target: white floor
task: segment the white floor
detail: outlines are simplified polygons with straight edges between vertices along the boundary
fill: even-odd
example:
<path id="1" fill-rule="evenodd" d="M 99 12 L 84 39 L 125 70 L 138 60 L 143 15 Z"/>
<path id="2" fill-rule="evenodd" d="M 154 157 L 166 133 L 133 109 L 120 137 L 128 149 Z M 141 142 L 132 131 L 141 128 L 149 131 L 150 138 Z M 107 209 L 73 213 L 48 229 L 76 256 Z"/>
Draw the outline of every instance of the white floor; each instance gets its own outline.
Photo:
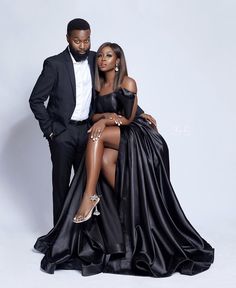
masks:
<path id="1" fill-rule="evenodd" d="M 18 231 L 14 225 L 8 225 L 1 230 L 0 250 L 1 256 L 0 271 L 1 279 L 1 287 L 7 288 L 16 287 L 33 288 L 50 287 L 66 287 L 70 288 L 75 287 L 81 287 L 85 288 L 90 287 L 110 287 L 114 288 L 137 287 L 152 287 L 165 288 L 169 287 L 182 288 L 188 287 L 189 288 L 211 287 L 218 288 L 236 288 L 236 249 L 235 251 L 236 235 L 235 230 L 228 224 L 220 224 L 218 227 L 212 228 L 212 231 L 204 232 L 201 227 L 201 233 L 215 248 L 215 262 L 209 270 L 195 276 L 186 276 L 175 273 L 172 277 L 164 278 L 138 277 L 107 274 L 102 274 L 86 277 L 81 276 L 80 271 L 57 271 L 52 275 L 42 272 L 39 267 L 42 256 L 40 253 L 34 252 L 32 248 L 35 241 L 39 235 L 26 229 L 28 231 Z"/>

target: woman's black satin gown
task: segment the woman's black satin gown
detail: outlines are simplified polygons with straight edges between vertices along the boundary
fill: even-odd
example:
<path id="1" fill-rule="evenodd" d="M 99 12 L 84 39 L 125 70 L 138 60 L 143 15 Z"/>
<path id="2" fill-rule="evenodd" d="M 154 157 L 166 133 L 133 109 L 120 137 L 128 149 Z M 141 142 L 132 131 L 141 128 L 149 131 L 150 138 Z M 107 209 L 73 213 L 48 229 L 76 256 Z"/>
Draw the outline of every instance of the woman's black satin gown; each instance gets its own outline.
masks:
<path id="1" fill-rule="evenodd" d="M 59 220 L 53 229 L 46 235 L 39 238 L 34 245 L 35 249 L 45 254 L 41 262 L 42 269 L 51 274 L 57 269 L 76 269 L 81 271 L 82 275 L 92 275 L 102 272 L 120 274 L 141 275 L 157 277 L 164 277 L 176 272 L 188 275 L 193 275 L 208 269 L 214 258 L 214 250 L 198 233 L 188 221 L 177 199 L 170 182 L 169 173 L 169 163 L 168 148 L 162 136 L 144 120 L 137 117 L 129 126 L 121 126 L 121 136 L 117 164 L 115 190 L 113 191 L 101 174 L 97 187 L 97 193 L 101 198 L 98 207 L 101 215 L 92 217 L 89 221 L 79 224 L 72 223 L 73 218 L 80 205 L 86 182 L 86 173 L 83 159 L 73 179 Z M 96 113 L 109 112 L 118 112 L 129 118 L 133 107 L 134 95 L 125 89 L 120 89 L 115 92 L 102 96 L 96 96 Z"/>

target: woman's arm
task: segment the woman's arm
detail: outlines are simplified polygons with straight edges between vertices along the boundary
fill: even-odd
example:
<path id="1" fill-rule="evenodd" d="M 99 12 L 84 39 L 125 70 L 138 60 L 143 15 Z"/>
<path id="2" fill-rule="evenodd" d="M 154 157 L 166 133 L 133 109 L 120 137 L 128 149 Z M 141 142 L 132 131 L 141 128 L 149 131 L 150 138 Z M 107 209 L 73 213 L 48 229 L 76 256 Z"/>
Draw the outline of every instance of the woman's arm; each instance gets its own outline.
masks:
<path id="1" fill-rule="evenodd" d="M 136 113 L 138 104 L 137 93 L 137 86 L 135 80 L 127 76 L 126 76 L 123 81 L 121 87 L 124 88 L 135 95 L 131 116 L 128 118 L 122 116 L 122 118 L 120 122 L 121 125 L 128 125 L 134 120 Z"/>
<path id="2" fill-rule="evenodd" d="M 88 131 L 88 133 L 92 133 L 90 137 L 96 141 L 101 135 L 106 126 L 114 126 L 129 125 L 134 119 L 136 114 L 137 106 L 137 88 L 135 80 L 127 76 L 124 80 L 120 88 L 124 88 L 130 92 L 134 94 L 134 101 L 132 109 L 132 112 L 129 118 L 123 117 L 125 116 L 118 115 L 115 113 L 105 113 L 95 114 L 93 115 L 92 119 L 95 123 L 93 125 Z"/>
<path id="3" fill-rule="evenodd" d="M 92 121 L 95 122 L 96 122 L 102 119 L 111 119 L 111 120 L 116 118 L 118 117 L 122 117 L 122 116 L 115 113 L 110 113 L 106 112 L 104 113 L 97 113 L 92 116 Z"/>

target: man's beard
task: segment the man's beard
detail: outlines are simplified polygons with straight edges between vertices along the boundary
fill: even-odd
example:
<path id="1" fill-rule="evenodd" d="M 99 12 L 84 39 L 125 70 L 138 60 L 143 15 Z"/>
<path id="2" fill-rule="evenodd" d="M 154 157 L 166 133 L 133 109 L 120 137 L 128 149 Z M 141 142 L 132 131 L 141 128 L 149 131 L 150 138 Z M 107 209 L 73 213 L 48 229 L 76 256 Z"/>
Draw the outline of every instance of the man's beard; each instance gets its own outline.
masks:
<path id="1" fill-rule="evenodd" d="M 73 49 L 73 48 L 69 46 L 70 50 L 70 51 L 76 62 L 78 62 L 83 61 L 87 59 L 89 53 L 89 49 L 87 50 L 86 51 L 84 54 L 80 54 Z"/>

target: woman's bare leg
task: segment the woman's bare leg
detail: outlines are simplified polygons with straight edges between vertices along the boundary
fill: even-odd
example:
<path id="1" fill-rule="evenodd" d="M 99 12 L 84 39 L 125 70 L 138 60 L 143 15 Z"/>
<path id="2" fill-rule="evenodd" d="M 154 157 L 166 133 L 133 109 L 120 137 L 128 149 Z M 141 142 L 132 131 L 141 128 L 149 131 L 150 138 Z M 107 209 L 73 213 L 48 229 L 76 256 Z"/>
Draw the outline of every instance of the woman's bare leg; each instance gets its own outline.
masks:
<path id="1" fill-rule="evenodd" d="M 105 148 L 103 153 L 102 164 L 102 172 L 108 182 L 113 189 L 114 189 L 115 185 L 115 180 L 116 164 L 118 155 L 118 151 L 114 149 L 109 148 Z"/>
<path id="2" fill-rule="evenodd" d="M 120 135 L 120 129 L 117 127 L 106 127 L 102 133 L 101 137 L 97 141 L 93 141 L 90 137 L 87 144 L 86 153 L 86 165 L 87 179 L 86 186 L 83 197 L 80 207 L 75 216 L 75 218 L 82 218 L 86 216 L 94 205 L 93 201 L 91 201 L 90 196 L 96 194 L 96 187 L 100 172 L 102 167 L 102 163 L 104 148 L 111 148 L 117 150 L 119 149 Z"/>

